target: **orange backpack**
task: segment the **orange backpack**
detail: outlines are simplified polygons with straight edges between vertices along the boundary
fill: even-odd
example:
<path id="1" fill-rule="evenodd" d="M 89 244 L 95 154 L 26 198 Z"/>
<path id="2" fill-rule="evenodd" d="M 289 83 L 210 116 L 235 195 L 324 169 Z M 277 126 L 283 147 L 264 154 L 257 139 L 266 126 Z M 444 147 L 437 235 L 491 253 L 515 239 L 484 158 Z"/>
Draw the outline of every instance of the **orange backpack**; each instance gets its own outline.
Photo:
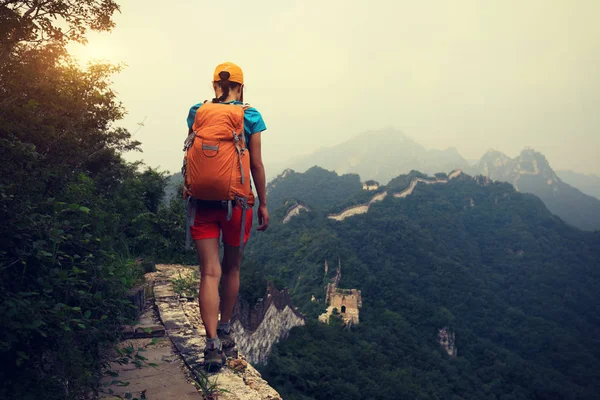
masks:
<path id="1" fill-rule="evenodd" d="M 186 249 L 189 249 L 191 240 L 190 228 L 194 223 L 196 208 L 199 200 L 219 202 L 228 209 L 227 221 L 231 218 L 232 207 L 238 205 L 243 208 L 240 245 L 240 249 L 243 249 L 246 210 L 255 203 L 250 181 L 250 156 L 244 136 L 244 111 L 251 106 L 233 104 L 211 103 L 205 101 L 196 113 L 192 131 L 185 141 L 183 149 L 185 153 L 182 171 L 184 178 L 184 191 L 183 195 L 187 202 Z"/>

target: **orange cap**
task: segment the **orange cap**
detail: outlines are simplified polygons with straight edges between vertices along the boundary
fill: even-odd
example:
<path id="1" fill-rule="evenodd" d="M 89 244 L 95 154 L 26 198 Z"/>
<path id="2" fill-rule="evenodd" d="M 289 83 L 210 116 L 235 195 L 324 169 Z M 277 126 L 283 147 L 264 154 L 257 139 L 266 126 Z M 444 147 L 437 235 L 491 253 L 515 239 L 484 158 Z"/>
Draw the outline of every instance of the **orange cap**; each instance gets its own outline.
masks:
<path id="1" fill-rule="evenodd" d="M 227 80 L 241 84 L 243 84 L 243 73 L 240 67 L 234 63 L 228 62 L 224 62 L 226 63 L 219 64 L 216 68 L 214 72 L 214 81 L 216 82 L 221 80 L 221 77 L 218 75 L 222 72 L 229 72 L 229 77 Z"/>

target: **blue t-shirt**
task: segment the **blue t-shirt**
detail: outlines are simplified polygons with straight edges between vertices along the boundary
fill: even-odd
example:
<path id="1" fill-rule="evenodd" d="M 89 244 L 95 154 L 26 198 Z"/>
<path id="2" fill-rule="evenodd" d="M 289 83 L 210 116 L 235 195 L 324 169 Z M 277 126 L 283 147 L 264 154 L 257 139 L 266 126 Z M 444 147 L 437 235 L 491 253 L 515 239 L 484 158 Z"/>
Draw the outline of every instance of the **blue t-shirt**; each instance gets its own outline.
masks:
<path id="1" fill-rule="evenodd" d="M 266 130 L 266 126 L 262 117 L 258 110 L 252 107 L 245 110 L 244 115 L 244 127 L 245 139 L 246 143 L 249 143 L 250 137 L 252 134 Z M 199 103 L 191 107 L 187 119 L 187 124 L 189 129 L 192 129 L 193 124 L 195 119 L 196 113 L 203 103 Z M 244 104 L 239 101 L 224 102 L 223 104 L 227 104 L 231 103 L 236 104 Z"/>

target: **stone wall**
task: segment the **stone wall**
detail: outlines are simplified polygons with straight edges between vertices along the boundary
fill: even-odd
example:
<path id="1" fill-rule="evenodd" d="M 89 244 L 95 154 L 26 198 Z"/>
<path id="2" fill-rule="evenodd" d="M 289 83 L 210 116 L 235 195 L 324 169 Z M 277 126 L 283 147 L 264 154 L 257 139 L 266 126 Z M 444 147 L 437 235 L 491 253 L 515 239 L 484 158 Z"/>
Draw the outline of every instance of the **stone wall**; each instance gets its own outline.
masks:
<path id="1" fill-rule="evenodd" d="M 333 312 L 334 309 L 336 309 L 346 325 L 354 325 L 359 323 L 359 309 L 362 305 L 362 299 L 360 290 L 354 289 L 340 289 L 336 288 L 334 292 L 329 295 L 329 305 L 325 313 L 319 317 L 319 321 L 326 323 L 329 321 L 329 317 Z"/>
<path id="2" fill-rule="evenodd" d="M 262 298 L 253 308 L 244 300 L 238 300 L 235 306 L 232 319 L 232 323 L 236 345 L 251 363 L 266 363 L 273 345 L 282 339 L 288 336 L 289 332 L 293 327 L 305 325 L 305 319 L 292 304 L 292 300 L 287 290 L 278 290 L 269 284 L 264 300 Z"/>
<path id="3" fill-rule="evenodd" d="M 354 206 L 347 208 L 338 214 L 332 214 L 327 217 L 330 219 L 340 221 L 344 220 L 344 219 L 355 215 L 367 213 L 370 207 L 373 203 L 383 201 L 386 197 L 388 193 L 385 190 L 384 192 L 377 194 L 368 202 L 364 204 Z"/>
<path id="4" fill-rule="evenodd" d="M 288 223 L 292 218 L 299 215 L 302 210 L 307 211 L 305 212 L 310 212 L 309 208 L 301 204 L 296 204 L 289 209 L 284 218 L 282 222 L 284 224 Z"/>
<path id="5" fill-rule="evenodd" d="M 338 265 L 335 276 L 326 287 L 326 302 L 328 307 L 325 312 L 319 316 L 319 321 L 327 324 L 335 308 L 343 320 L 345 325 L 349 326 L 359 323 L 359 308 L 362 307 L 362 298 L 360 290 L 356 289 L 342 289 L 338 288 L 341 277 L 341 260 L 338 258 Z M 327 269 L 327 260 L 325 264 Z"/>

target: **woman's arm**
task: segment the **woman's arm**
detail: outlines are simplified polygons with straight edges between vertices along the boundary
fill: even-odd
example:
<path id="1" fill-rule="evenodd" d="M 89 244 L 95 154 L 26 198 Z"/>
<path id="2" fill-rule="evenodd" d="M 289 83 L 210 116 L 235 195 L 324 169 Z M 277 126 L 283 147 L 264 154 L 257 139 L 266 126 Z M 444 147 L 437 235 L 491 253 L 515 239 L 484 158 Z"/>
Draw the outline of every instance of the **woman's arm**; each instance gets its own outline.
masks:
<path id="1" fill-rule="evenodd" d="M 250 163 L 251 171 L 254 183 L 255 184 L 259 200 L 258 219 L 260 225 L 258 228 L 259 231 L 263 231 L 267 229 L 269 224 L 269 215 L 267 207 L 266 190 L 266 181 L 264 165 L 262 161 L 261 146 L 261 132 L 258 132 L 251 135 L 248 146 L 250 153 Z"/>

